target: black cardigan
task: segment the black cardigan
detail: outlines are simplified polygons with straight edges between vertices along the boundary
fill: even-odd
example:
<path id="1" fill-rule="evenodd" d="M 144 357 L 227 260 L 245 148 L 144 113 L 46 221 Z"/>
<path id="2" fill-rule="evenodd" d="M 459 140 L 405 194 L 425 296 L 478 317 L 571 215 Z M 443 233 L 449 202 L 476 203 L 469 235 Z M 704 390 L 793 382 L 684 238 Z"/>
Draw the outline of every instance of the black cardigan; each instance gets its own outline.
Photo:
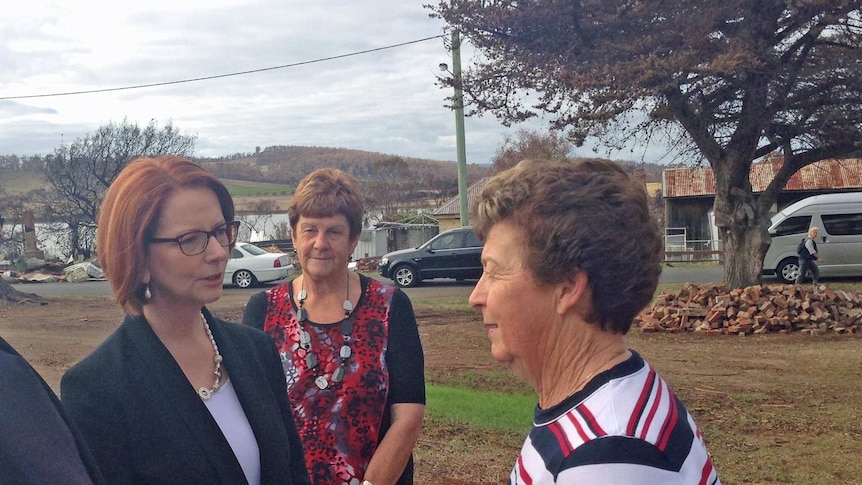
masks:
<path id="1" fill-rule="evenodd" d="M 143 317 L 127 316 L 121 326 L 92 353 L 70 369 L 61 380 L 61 399 L 68 412 L 79 427 L 108 483 L 235 484 L 247 483 L 243 471 L 218 425 L 186 378 L 179 366 Z M 302 448 L 286 397 L 286 386 L 278 355 L 270 336 L 244 326 L 217 320 L 204 308 L 206 317 L 241 405 L 248 419 L 260 449 L 261 484 L 309 484 Z"/>

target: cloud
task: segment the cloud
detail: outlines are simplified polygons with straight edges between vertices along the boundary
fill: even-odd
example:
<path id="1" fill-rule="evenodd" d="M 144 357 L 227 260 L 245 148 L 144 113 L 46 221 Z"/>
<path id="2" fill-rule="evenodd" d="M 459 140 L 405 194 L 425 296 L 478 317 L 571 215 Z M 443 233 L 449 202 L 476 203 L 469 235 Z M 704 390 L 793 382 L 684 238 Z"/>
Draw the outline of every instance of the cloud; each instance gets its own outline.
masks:
<path id="1" fill-rule="evenodd" d="M 56 111 L 50 108 L 36 107 L 10 100 L 0 100 L 0 114 L 1 114 L 8 119 L 20 116 L 26 116 L 42 114 L 56 114 Z"/>
<path id="2" fill-rule="evenodd" d="M 439 62 L 452 63 L 443 38 L 443 23 L 429 17 L 422 0 L 377 0 L 370 2 L 323 0 L 215 0 L 201 1 L 151 0 L 147 2 L 0 0 L 3 15 L 0 21 L 0 98 L 105 89 L 194 79 L 285 66 L 289 67 L 207 80 L 88 94 L 0 100 L 0 152 L 7 154 L 49 153 L 57 147 L 61 132 L 66 142 L 87 135 L 104 123 L 126 119 L 141 124 L 172 121 L 179 129 L 198 136 L 197 156 L 220 156 L 272 145 L 308 145 L 353 148 L 403 156 L 455 160 L 454 115 L 444 99 L 452 93 L 435 85 Z M 466 119 L 465 128 L 468 163 L 486 163 L 513 128 L 505 128 L 492 116 Z M 313 61 L 375 49 L 381 50 L 319 62 Z M 389 49 L 380 48 L 427 38 L 433 39 Z M 540 120 L 524 127 L 546 130 Z M 464 51 L 464 64 L 469 62 L 469 51 Z"/>

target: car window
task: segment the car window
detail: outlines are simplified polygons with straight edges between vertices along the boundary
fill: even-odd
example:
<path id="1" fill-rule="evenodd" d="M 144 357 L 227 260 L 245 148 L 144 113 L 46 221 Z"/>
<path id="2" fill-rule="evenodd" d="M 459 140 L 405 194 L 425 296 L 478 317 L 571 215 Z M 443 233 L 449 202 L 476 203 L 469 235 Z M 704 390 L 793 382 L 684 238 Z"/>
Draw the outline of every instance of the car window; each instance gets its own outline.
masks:
<path id="1" fill-rule="evenodd" d="M 433 241 L 430 247 L 433 250 L 456 249 L 461 247 L 461 232 L 453 232 L 451 233 L 443 234 Z"/>
<path id="2" fill-rule="evenodd" d="M 822 214 L 821 217 L 826 232 L 831 235 L 858 235 L 862 234 L 862 214 L 857 213 L 855 214 L 832 214 L 828 215 Z"/>
<path id="3" fill-rule="evenodd" d="M 243 257 L 243 255 L 238 249 L 234 248 L 232 248 L 231 251 L 231 256 L 230 256 L 232 259 L 241 258 Z"/>
<path id="4" fill-rule="evenodd" d="M 258 255 L 267 254 L 267 251 L 253 244 L 246 243 L 239 246 L 243 247 L 241 248 L 252 255 Z"/>
<path id="5" fill-rule="evenodd" d="M 796 216 L 787 218 L 775 228 L 772 236 L 782 236 L 796 234 L 803 234 L 807 233 L 810 226 L 812 215 L 806 215 L 804 216 Z"/>
<path id="6" fill-rule="evenodd" d="M 482 247 L 483 243 L 476 237 L 475 233 L 471 230 L 472 231 L 465 231 L 465 242 L 464 247 Z"/>

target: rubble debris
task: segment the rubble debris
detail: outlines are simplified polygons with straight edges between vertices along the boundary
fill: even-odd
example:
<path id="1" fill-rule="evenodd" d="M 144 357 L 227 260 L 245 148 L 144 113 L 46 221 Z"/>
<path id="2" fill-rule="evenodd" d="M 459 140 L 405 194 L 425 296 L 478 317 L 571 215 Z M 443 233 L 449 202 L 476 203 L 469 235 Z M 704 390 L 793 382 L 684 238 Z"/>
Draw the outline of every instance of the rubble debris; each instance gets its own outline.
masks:
<path id="1" fill-rule="evenodd" d="M 74 282 L 86 281 L 92 279 L 104 279 L 104 272 L 99 266 L 89 261 L 86 261 L 81 263 L 73 264 L 64 268 L 65 281 Z"/>

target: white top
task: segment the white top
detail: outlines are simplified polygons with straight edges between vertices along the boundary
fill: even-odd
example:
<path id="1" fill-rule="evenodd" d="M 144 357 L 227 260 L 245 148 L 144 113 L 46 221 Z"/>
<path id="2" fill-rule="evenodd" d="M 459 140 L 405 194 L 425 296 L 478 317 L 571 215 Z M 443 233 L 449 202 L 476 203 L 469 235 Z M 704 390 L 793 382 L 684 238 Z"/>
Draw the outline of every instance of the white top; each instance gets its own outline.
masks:
<path id="1" fill-rule="evenodd" d="M 260 451 L 253 431 L 239 401 L 231 380 L 229 378 L 217 392 L 213 393 L 210 398 L 204 402 L 213 417 L 230 445 L 250 485 L 259 485 L 261 468 L 260 463 Z"/>

